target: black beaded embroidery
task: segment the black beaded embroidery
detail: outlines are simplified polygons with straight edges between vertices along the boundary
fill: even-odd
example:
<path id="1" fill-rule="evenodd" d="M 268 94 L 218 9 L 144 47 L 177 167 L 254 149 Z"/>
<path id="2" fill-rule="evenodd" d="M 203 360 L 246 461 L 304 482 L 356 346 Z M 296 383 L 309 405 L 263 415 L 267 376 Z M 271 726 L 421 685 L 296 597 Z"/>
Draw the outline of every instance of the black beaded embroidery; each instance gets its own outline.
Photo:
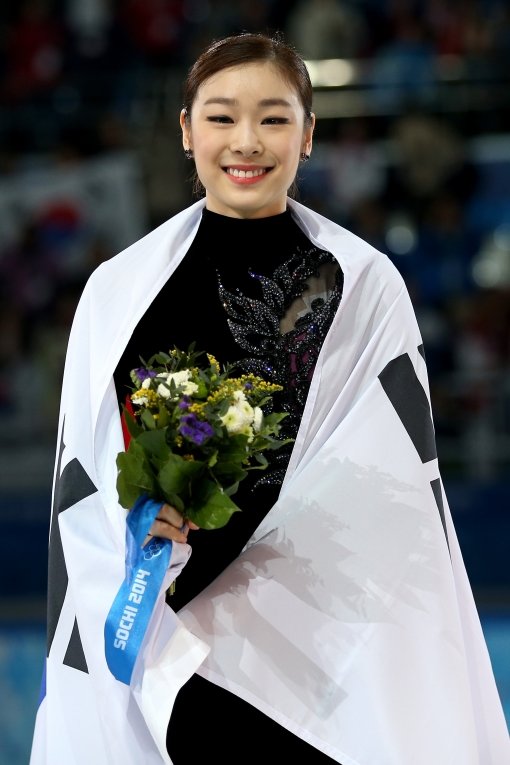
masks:
<path id="1" fill-rule="evenodd" d="M 239 288 L 229 291 L 224 285 L 221 275 L 218 271 L 219 296 L 228 317 L 228 325 L 235 341 L 248 355 L 236 364 L 245 372 L 258 375 L 269 381 L 283 386 L 283 390 L 273 397 L 274 410 L 289 412 L 283 421 L 280 435 L 282 439 L 296 437 L 314 369 L 322 344 L 340 303 L 343 284 L 343 274 L 332 254 L 313 246 L 305 251 L 299 249 L 292 257 L 277 268 L 271 277 L 249 271 L 249 276 L 259 284 L 260 298 L 246 296 Z M 309 310 L 298 318 L 290 331 L 282 334 L 281 322 L 292 303 L 309 291 L 308 279 L 320 276 L 321 265 L 336 263 L 333 289 L 327 294 L 311 299 Z M 271 467 L 256 484 L 278 484 L 282 482 L 292 447 L 292 443 L 273 453 Z"/>

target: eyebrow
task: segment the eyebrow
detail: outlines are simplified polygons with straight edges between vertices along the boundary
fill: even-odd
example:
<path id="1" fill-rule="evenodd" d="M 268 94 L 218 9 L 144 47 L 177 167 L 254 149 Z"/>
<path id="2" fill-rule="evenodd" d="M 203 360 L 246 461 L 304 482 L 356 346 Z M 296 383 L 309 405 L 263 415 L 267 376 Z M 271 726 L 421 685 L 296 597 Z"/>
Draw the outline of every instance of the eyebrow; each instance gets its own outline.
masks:
<path id="1" fill-rule="evenodd" d="M 278 106 L 292 108 L 292 105 L 286 100 L 282 98 L 267 98 L 258 102 L 258 106 L 263 107 L 269 107 Z M 237 99 L 222 97 L 219 96 L 208 99 L 204 102 L 204 105 L 209 105 L 214 104 L 230 106 L 239 106 L 239 103 Z"/>

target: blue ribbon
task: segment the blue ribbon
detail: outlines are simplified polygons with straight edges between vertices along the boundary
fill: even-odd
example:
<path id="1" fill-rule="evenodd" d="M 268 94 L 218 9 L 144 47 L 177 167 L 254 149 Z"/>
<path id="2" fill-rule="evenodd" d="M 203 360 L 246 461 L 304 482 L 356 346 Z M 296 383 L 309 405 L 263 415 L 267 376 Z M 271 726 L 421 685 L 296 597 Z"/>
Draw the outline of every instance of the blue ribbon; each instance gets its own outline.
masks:
<path id="1" fill-rule="evenodd" d="M 136 502 L 127 517 L 126 542 L 126 573 L 124 581 L 115 598 L 106 620 L 104 632 L 106 661 L 110 670 L 117 680 L 129 685 L 136 660 L 170 561 L 172 546 L 171 540 L 154 537 L 142 548 L 142 545 L 162 505 L 143 494 Z"/>

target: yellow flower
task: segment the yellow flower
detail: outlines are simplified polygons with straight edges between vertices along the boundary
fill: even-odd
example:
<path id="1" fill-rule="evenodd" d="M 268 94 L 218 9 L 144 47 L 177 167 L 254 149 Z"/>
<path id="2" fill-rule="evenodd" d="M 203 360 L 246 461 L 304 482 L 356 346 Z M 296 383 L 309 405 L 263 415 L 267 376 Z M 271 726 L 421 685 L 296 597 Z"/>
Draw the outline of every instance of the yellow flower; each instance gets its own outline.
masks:
<path id="1" fill-rule="evenodd" d="M 212 354 L 206 353 L 210 366 L 215 368 L 216 371 L 219 372 L 219 364 L 215 357 Z"/>
<path id="2" fill-rule="evenodd" d="M 155 407 L 158 405 L 158 397 L 156 393 L 152 390 L 148 389 L 140 389 L 131 394 L 131 399 L 134 404 L 138 406 Z"/>

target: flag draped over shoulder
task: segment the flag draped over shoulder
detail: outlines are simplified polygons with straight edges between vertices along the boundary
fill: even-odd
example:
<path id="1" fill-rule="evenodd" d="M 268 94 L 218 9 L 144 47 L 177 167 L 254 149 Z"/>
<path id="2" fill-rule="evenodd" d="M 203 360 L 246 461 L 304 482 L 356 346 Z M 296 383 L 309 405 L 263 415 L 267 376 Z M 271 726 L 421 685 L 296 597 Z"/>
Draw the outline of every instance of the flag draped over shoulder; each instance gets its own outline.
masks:
<path id="1" fill-rule="evenodd" d="M 342 228 L 290 199 L 288 204 L 309 238 L 336 256 L 345 275 L 341 305 L 322 347 L 280 498 L 238 558 L 210 586 L 176 615 L 164 602 L 164 590 L 186 562 L 189 546 L 173 544 L 170 565 L 129 686 L 113 678 L 106 663 L 103 637 L 105 620 L 125 575 L 125 511 L 117 502 L 115 457 L 124 444 L 112 374 L 134 327 L 186 252 L 197 230 L 203 202 L 196 203 L 96 270 L 85 288 L 71 332 L 63 386 L 50 541 L 46 685 L 36 719 L 31 765 L 133 765 L 170 762 L 165 746 L 166 729 L 176 692 L 194 671 L 241 697 L 343 765 L 506 765 L 510 760 L 508 732 L 438 468 L 424 354 L 414 313 L 400 275 L 385 256 Z"/>

